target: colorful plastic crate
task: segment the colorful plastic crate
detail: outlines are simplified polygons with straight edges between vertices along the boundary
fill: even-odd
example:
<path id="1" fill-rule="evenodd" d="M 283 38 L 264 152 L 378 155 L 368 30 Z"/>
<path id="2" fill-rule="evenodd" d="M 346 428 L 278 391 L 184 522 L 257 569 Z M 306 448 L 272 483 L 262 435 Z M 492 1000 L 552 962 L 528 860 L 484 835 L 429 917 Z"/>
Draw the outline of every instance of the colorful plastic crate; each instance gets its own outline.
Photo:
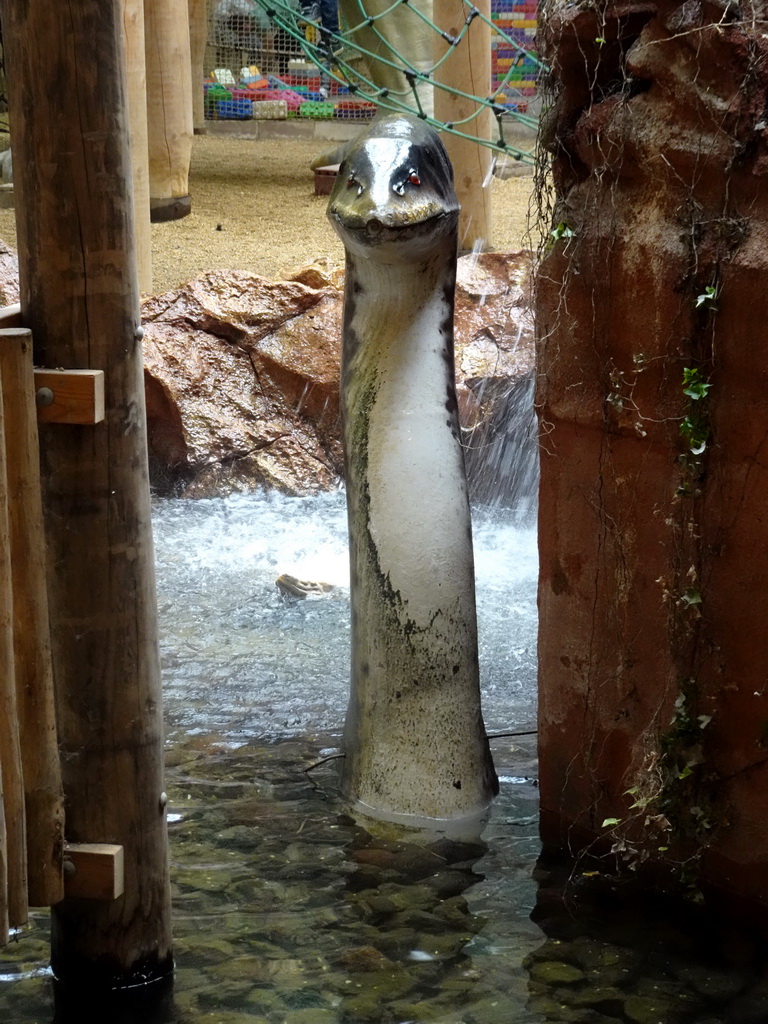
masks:
<path id="1" fill-rule="evenodd" d="M 284 101 L 287 105 L 288 113 L 297 113 L 303 99 L 299 94 L 290 89 L 284 89 L 272 88 L 274 89 L 262 90 L 254 100 L 258 99 L 259 101 L 274 100 Z"/>
<path id="2" fill-rule="evenodd" d="M 288 107 L 285 100 L 271 100 L 253 101 L 251 105 L 253 118 L 258 120 L 273 119 L 285 119 L 288 115 Z"/>
<path id="3" fill-rule="evenodd" d="M 233 99 L 231 100 L 217 100 L 215 105 L 216 115 L 217 119 L 229 119 L 244 120 L 251 119 L 253 115 L 251 101 L 242 99 Z"/>
<path id="4" fill-rule="evenodd" d="M 296 73 L 283 75 L 282 80 L 291 87 L 303 90 L 316 91 L 320 89 L 321 85 L 321 77 L 317 74 L 306 73 Z"/>
<path id="5" fill-rule="evenodd" d="M 342 101 L 336 104 L 336 117 L 342 119 L 363 119 L 373 117 L 376 112 L 376 108 L 375 104 L 367 103 L 354 103 L 350 101 Z"/>
<path id="6" fill-rule="evenodd" d="M 333 118 L 335 113 L 335 105 L 333 102 L 319 101 L 308 101 L 302 103 L 299 109 L 299 116 L 316 119 Z"/>

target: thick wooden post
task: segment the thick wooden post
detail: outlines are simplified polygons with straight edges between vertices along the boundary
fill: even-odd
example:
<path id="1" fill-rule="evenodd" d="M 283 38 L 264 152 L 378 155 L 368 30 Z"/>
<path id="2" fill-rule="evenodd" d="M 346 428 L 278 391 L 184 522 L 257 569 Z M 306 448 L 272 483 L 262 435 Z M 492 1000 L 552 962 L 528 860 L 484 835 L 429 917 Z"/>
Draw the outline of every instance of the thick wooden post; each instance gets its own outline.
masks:
<path id="1" fill-rule="evenodd" d="M 492 247 L 492 215 L 490 183 L 492 154 L 490 149 L 464 138 L 444 132 L 442 138 L 454 169 L 456 194 L 461 206 L 459 229 L 459 248 L 461 252 Z M 489 25 L 476 15 L 462 40 L 435 71 L 435 81 L 473 96 L 488 97 L 491 83 L 491 41 Z M 478 108 L 476 101 L 435 87 L 435 117 L 441 121 L 457 124 L 472 116 Z M 436 24 L 453 38 L 458 37 L 470 9 L 460 0 L 434 0 L 434 17 Z M 478 138 L 491 139 L 493 115 L 489 107 L 483 107 L 473 119 L 459 127 Z M 474 5 L 481 14 L 490 19 L 490 0 L 480 0 Z M 443 57 L 447 48 L 444 39 L 437 36 L 437 58 Z"/>
<path id="2" fill-rule="evenodd" d="M 7 835 L 5 816 L 2 773 L 2 767 L 0 764 L 0 945 L 7 944 L 9 937 L 9 922 L 8 901 L 9 897 L 8 884 L 8 858 Z"/>
<path id="3" fill-rule="evenodd" d="M 13 605 L 11 579 L 10 534 L 8 518 L 8 494 L 6 481 L 5 452 L 6 443 L 1 388 L 0 390 L 0 945 L 8 940 L 8 924 L 19 925 L 27 921 L 27 886 L 24 802 L 13 653 Z"/>
<path id="4" fill-rule="evenodd" d="M 107 843 L 125 847 L 125 892 L 113 901 L 65 899 L 53 911 L 52 959 L 55 976 L 73 991 L 141 984 L 165 978 L 172 969 L 166 827 L 163 806 L 162 724 L 137 277 L 135 263 L 121 0 L 83 0 L 75 5 L 52 4 L 47 0 L 5 5 L 3 32 L 17 163 L 16 181 L 22 318 L 34 335 L 36 363 L 52 368 L 104 370 L 106 419 L 95 425 L 45 423 L 40 426 L 43 494 L 48 543 L 51 634 L 66 803 L 66 837 L 73 843 Z M 56 89 L 38 72 L 45 66 L 57 68 Z"/>
<path id="5" fill-rule="evenodd" d="M 190 39 L 187 0 L 145 0 L 145 22 L 150 201 L 152 220 L 156 222 L 179 219 L 191 211 L 188 180 L 193 132 Z"/>
<path id="6" fill-rule="evenodd" d="M 32 906 L 49 906 L 63 898 L 62 855 L 64 820 L 63 793 L 58 753 L 46 581 L 46 547 L 41 499 L 31 332 L 24 329 L 4 329 L 0 331 L 0 379 L 7 436 L 6 469 L 13 605 L 14 665 L 25 800 L 29 900 Z"/>
<path id="7" fill-rule="evenodd" d="M 135 222 L 135 236 L 136 258 L 140 290 L 144 295 L 152 292 L 152 246 L 150 212 L 145 45 L 144 12 L 144 0 L 123 0 L 126 63 L 127 97 L 130 128 L 130 140 Z"/>
<path id="8" fill-rule="evenodd" d="M 190 39 L 191 67 L 191 79 L 194 134 L 206 134 L 207 129 L 205 124 L 204 109 L 204 92 L 203 88 L 204 68 L 208 29 L 207 14 L 207 0 L 188 0 Z"/>

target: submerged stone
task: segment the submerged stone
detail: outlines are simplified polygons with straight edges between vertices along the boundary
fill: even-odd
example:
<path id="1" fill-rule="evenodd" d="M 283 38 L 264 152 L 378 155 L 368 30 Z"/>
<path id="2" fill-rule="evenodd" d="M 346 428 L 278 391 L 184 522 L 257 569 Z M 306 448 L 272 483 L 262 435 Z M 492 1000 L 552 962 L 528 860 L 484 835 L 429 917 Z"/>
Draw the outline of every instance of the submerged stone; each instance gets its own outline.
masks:
<path id="1" fill-rule="evenodd" d="M 252 851 L 260 836 L 260 830 L 254 827 L 243 825 L 235 825 L 221 831 L 217 835 L 215 840 L 219 846 L 238 850 Z"/>
<path id="2" fill-rule="evenodd" d="M 177 955 L 184 953 L 206 960 L 210 963 L 219 963 L 235 955 L 236 949 L 235 945 L 226 939 L 214 936 L 199 934 L 188 934 L 183 936 L 177 935 L 174 941 L 175 951 Z"/>
<path id="3" fill-rule="evenodd" d="M 354 899 L 354 904 L 357 910 L 365 920 L 376 922 L 381 921 L 391 916 L 396 913 L 398 909 L 393 900 L 385 896 L 381 896 L 375 895 L 375 890 L 373 895 L 368 895 L 367 892 L 359 894 L 360 898 Z"/>
<path id="4" fill-rule="evenodd" d="M 323 1008 L 318 1007 L 302 1009 L 288 1010 L 282 1018 L 282 1024 L 337 1024 L 338 1018 L 335 1012 Z"/>
<path id="5" fill-rule="evenodd" d="M 627 1019 L 635 1024 L 657 1024 L 662 1021 L 666 1024 L 676 1018 L 679 1007 L 669 1000 L 664 998 L 650 998 L 637 995 L 628 995 L 624 1003 L 624 1012 Z"/>
<path id="6" fill-rule="evenodd" d="M 710 968 L 687 965 L 676 972 L 678 978 L 706 999 L 718 1003 L 732 1000 L 746 987 L 747 980 L 743 972 L 737 970 L 727 971 Z M 768 1018 L 768 1004 L 765 1011 Z"/>
<path id="7" fill-rule="evenodd" d="M 390 959 L 373 946 L 362 946 L 344 951 L 338 958 L 337 964 L 353 972 L 367 972 L 387 970 L 393 969 L 395 965 Z"/>
<path id="8" fill-rule="evenodd" d="M 618 988 L 594 986 L 588 985 L 587 987 L 574 992 L 566 990 L 563 991 L 563 999 L 567 1001 L 569 1005 L 578 1008 L 582 1007 L 586 1008 L 590 1007 L 603 1013 L 621 1018 L 626 993 Z"/>
<path id="9" fill-rule="evenodd" d="M 542 961 L 532 965 L 530 969 L 531 978 L 544 984 L 554 986 L 576 984 L 584 980 L 584 972 L 571 964 L 557 961 Z"/>

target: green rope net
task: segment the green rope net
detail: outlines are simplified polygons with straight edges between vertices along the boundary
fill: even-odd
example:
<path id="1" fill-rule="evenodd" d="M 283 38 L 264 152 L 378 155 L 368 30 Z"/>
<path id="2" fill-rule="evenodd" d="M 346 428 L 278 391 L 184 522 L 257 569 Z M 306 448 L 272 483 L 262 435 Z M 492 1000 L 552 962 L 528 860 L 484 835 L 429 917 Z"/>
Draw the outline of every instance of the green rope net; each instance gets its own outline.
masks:
<path id="1" fill-rule="evenodd" d="M 500 44 L 514 49 L 518 60 L 525 60 L 541 71 L 542 65 L 536 56 L 513 39 L 468 0 L 463 0 L 464 18 L 459 32 L 453 36 L 442 29 L 412 0 L 396 0 L 375 14 L 366 8 L 365 0 L 352 0 L 355 25 L 344 25 L 338 33 L 329 30 L 319 19 L 295 9 L 288 0 L 254 0 L 273 24 L 292 38 L 305 58 L 317 66 L 324 76 L 344 87 L 354 96 L 386 111 L 408 113 L 419 117 L 440 131 L 463 137 L 523 163 L 535 164 L 533 153 L 508 142 L 505 136 L 505 125 L 517 123 L 529 129 L 536 129 L 537 118 L 513 109 L 497 100 L 516 72 L 514 61 L 502 80 L 495 87 L 495 95 L 485 96 L 473 95 L 439 81 L 436 74 L 455 48 L 463 45 L 474 19 L 482 19 Z M 420 68 L 397 50 L 381 22 L 400 6 L 405 7 L 431 31 L 448 43 L 444 55 Z M 468 102 L 470 113 L 452 122 L 437 119 L 424 101 L 426 89 L 442 90 Z M 491 109 L 497 129 L 493 139 L 478 131 L 478 118 L 484 109 Z M 388 77 L 404 81 L 404 88 L 383 87 L 374 80 Z M 373 41 L 377 52 L 370 50 Z"/>

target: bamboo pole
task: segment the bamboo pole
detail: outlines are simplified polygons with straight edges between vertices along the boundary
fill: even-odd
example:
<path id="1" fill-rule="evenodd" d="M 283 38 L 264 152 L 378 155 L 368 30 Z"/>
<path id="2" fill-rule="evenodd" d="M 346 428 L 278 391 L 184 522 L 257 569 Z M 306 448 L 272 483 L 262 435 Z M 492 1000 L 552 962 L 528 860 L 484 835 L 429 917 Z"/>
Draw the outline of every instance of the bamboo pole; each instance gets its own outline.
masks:
<path id="1" fill-rule="evenodd" d="M 123 0 L 127 87 L 127 99 L 130 124 L 130 143 L 135 220 L 136 256 L 140 291 L 144 294 L 152 294 L 152 246 L 150 212 L 146 77 L 144 12 L 144 0 Z"/>
<path id="2" fill-rule="evenodd" d="M 191 65 L 191 79 L 193 114 L 193 126 L 194 134 L 202 135 L 207 133 L 204 114 L 204 92 L 203 87 L 205 56 L 208 30 L 207 15 L 207 0 L 188 0 L 190 37 Z"/>
<path id="3" fill-rule="evenodd" d="M 0 802 L 0 945 L 8 941 L 8 924 L 21 925 L 27 921 L 27 879 L 23 781 L 22 777 L 13 653 L 13 609 L 7 487 L 5 461 L 5 435 L 2 396 L 0 389 L 0 788 L 2 792 Z"/>
<path id="4" fill-rule="evenodd" d="M 149 169 L 151 218 L 156 222 L 178 219 L 188 214 L 192 208 L 188 181 L 193 131 L 190 40 L 187 0 L 145 0 L 145 25 Z"/>
<path id="5" fill-rule="evenodd" d="M 445 131 L 442 138 L 454 168 L 455 188 L 461 207 L 459 230 L 459 251 L 464 252 L 492 248 L 492 221 L 491 182 L 492 154 L 489 148 Z M 474 17 L 464 37 L 435 72 L 435 81 L 474 96 L 488 97 L 491 85 L 491 28 L 479 17 Z M 490 139 L 493 126 L 493 115 L 490 108 L 483 107 L 477 117 L 460 126 L 477 108 L 476 102 L 435 87 L 435 116 L 438 120 L 453 123 L 479 138 Z M 461 0 L 434 0 L 434 20 L 442 31 L 455 38 L 463 28 L 469 9 Z M 480 0 L 473 6 L 490 20 L 490 0 Z M 436 58 L 440 59 L 449 48 L 442 36 L 437 36 Z"/>
<path id="6" fill-rule="evenodd" d="M 41 497 L 31 331 L 18 328 L 0 330 L 0 380 L 7 437 L 6 470 L 13 606 L 14 660 L 20 741 L 23 768 L 29 901 L 32 906 L 49 906 L 63 898 L 62 854 L 64 821 L 63 793 L 58 751 L 51 656 L 46 575 L 46 553 Z"/>
<path id="7" fill-rule="evenodd" d="M 123 0 L 90 0 L 64 5 L 42 0 L 4 6 L 3 39 L 9 71 L 9 103 L 18 162 L 16 187 L 22 317 L 32 330 L 38 366 L 102 370 L 105 375 L 105 419 L 97 425 L 40 424 L 43 495 L 48 541 L 51 636 L 56 676 L 56 700 L 67 812 L 67 840 L 76 843 L 103 843 L 124 846 L 124 893 L 112 901 L 65 899 L 52 912 L 52 966 L 65 989 L 77 993 L 145 984 L 167 978 L 172 970 L 167 834 L 163 797 L 163 733 L 148 476 L 139 301 L 136 270 L 122 25 Z M 57 89 L 38 73 L 44 65 L 57 68 Z"/>

